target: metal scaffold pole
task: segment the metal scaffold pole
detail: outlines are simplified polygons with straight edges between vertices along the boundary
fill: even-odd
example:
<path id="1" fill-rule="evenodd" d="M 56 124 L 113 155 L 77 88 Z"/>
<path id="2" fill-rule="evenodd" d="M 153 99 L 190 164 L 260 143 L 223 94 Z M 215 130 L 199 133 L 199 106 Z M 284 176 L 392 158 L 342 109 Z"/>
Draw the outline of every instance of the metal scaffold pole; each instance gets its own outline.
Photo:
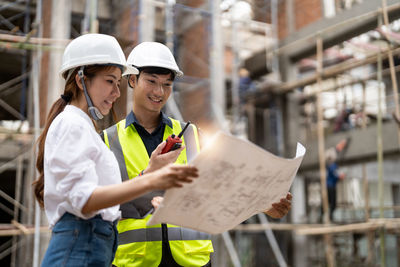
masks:
<path id="1" fill-rule="evenodd" d="M 234 246 L 231 238 L 229 234 L 229 232 L 223 232 L 222 235 L 223 239 L 229 255 L 231 259 L 232 263 L 234 267 L 241 267 L 241 264 L 238 256 Z"/>
<path id="2" fill-rule="evenodd" d="M 275 237 L 272 230 L 273 229 L 267 228 L 268 224 L 268 220 L 266 215 L 264 213 L 260 213 L 257 215 L 262 225 L 266 227 L 266 229 L 264 232 L 265 234 L 277 261 L 280 267 L 287 267 L 286 261 L 285 260 L 280 250 L 279 246 Z"/>
<path id="3" fill-rule="evenodd" d="M 320 179 L 322 196 L 323 212 L 323 222 L 330 225 L 329 210 L 326 181 L 326 171 L 325 164 L 326 166 L 325 151 L 324 129 L 323 122 L 323 110 L 320 90 L 322 87 L 322 79 L 321 74 L 323 70 L 323 45 L 322 38 L 318 36 L 316 45 L 317 47 L 317 82 L 318 86 L 317 103 L 318 130 L 318 149 L 319 159 Z M 328 267 L 333 267 L 336 265 L 335 262 L 334 249 L 332 243 L 332 236 L 333 235 L 329 234 L 324 235 L 325 247 L 325 253 L 327 260 Z"/>
<path id="4" fill-rule="evenodd" d="M 26 104 L 27 96 L 26 98 L 27 88 L 28 83 L 27 79 L 23 79 L 22 82 L 21 94 L 20 101 L 20 108 L 19 112 L 21 115 L 21 121 L 25 120 L 26 114 Z M 24 26 L 24 34 L 29 34 L 29 30 L 31 22 L 30 17 L 30 0 L 28 0 L 25 5 L 26 11 L 25 9 Z M 27 69 L 28 60 L 29 52 L 27 51 L 23 51 L 24 55 L 22 59 L 22 66 L 21 73 L 26 73 Z"/>
<path id="5" fill-rule="evenodd" d="M 364 197 L 365 198 L 364 215 L 365 221 L 368 222 L 370 218 L 370 206 L 369 191 L 369 187 L 367 175 L 367 168 L 366 163 L 362 163 L 362 177 Z M 368 252 L 366 262 L 368 266 L 371 266 L 375 258 L 374 255 L 374 235 L 375 235 L 374 231 L 369 231 L 366 233 L 368 242 L 367 243 L 367 250 Z M 366 84 L 364 81 L 362 84 L 363 93 L 362 102 L 362 130 L 365 131 L 367 127 L 366 108 Z"/>
<path id="6" fill-rule="evenodd" d="M 378 103 L 377 126 L 377 153 L 378 175 L 378 185 L 379 211 L 379 217 L 384 219 L 384 212 L 383 208 L 384 204 L 384 192 L 383 169 L 383 151 L 382 128 L 382 59 L 381 52 L 379 49 L 377 60 L 377 69 L 378 91 Z M 380 229 L 379 233 L 380 237 L 380 251 L 381 267 L 386 267 L 385 260 L 385 236 L 384 229 Z M 378 16 L 378 27 L 381 27 L 382 23 L 382 16 Z"/>
<path id="7" fill-rule="evenodd" d="M 15 190 L 15 199 L 16 203 L 20 203 L 21 193 L 22 174 L 23 170 L 23 163 L 24 157 L 20 155 L 20 156 L 17 157 L 17 168 Z M 20 208 L 20 207 L 14 204 L 14 215 L 13 217 L 15 221 L 19 221 L 19 216 L 18 216 Z M 18 255 L 14 252 L 11 257 L 11 267 L 17 266 L 16 265 L 16 255 Z M 16 247 L 18 242 L 19 237 L 17 236 L 13 236 L 12 241 L 12 247 Z"/>
<path id="8" fill-rule="evenodd" d="M 37 140 L 40 134 L 40 129 L 39 92 L 39 80 L 41 69 L 42 51 L 39 49 L 38 51 L 34 52 L 32 70 L 31 74 L 33 86 L 33 106 L 34 136 L 34 140 Z M 37 201 L 35 201 L 35 225 L 34 240 L 33 267 L 38 267 L 40 260 L 40 235 L 41 213 L 41 209 Z M 38 37 L 41 38 L 42 36 L 42 25 L 41 21 L 42 17 L 42 0 L 37 0 L 35 25 L 38 29 Z M 38 174 L 36 170 L 32 172 L 36 178 Z M 36 159 L 35 155 L 31 160 Z"/>

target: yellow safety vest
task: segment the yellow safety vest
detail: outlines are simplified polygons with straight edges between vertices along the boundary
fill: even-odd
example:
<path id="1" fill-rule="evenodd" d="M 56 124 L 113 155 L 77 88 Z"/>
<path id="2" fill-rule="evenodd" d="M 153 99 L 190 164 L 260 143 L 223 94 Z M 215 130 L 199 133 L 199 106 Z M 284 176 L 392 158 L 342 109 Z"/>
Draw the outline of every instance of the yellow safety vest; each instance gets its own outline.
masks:
<path id="1" fill-rule="evenodd" d="M 131 267 L 136 266 L 156 267 L 160 264 L 162 257 L 162 231 L 161 224 L 150 226 L 146 226 L 147 221 L 150 219 L 151 215 L 144 214 L 151 205 L 150 201 L 155 193 L 150 193 L 131 202 L 121 205 L 122 219 L 117 226 L 119 234 L 119 244 L 113 264 L 117 266 L 127 266 Z M 104 131 L 104 140 L 107 145 L 115 155 L 119 163 L 122 180 L 131 179 L 137 177 L 140 172 L 146 168 L 149 162 L 149 157 L 144 144 L 133 124 L 125 128 L 127 120 L 123 120 Z M 175 261 L 182 266 L 202 266 L 206 264 L 210 261 L 210 255 L 213 251 L 213 247 L 211 241 L 211 235 L 190 229 L 168 224 L 168 239 L 172 255 Z M 185 148 L 177 159 L 176 163 L 186 164 L 200 149 L 199 144 L 198 133 L 196 128 L 192 123 L 185 132 L 182 139 Z M 173 128 L 171 129 L 167 124 L 165 127 L 163 141 L 171 134 L 179 134 L 182 128 L 182 123 L 171 118 Z"/>

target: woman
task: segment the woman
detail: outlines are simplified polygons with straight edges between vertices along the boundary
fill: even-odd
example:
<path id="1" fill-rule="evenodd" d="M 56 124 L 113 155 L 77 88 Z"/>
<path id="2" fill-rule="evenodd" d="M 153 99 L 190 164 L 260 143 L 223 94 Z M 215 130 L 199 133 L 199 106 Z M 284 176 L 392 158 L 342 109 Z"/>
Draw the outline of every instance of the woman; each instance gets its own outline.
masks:
<path id="1" fill-rule="evenodd" d="M 113 154 L 102 141 L 95 129 L 92 119 L 97 120 L 108 114 L 114 102 L 120 96 L 119 85 L 123 70 L 127 74 L 138 74 L 137 70 L 126 65 L 125 57 L 115 37 L 99 34 L 87 34 L 74 39 L 65 49 L 62 67 L 60 73 L 66 80 L 64 92 L 51 108 L 43 132 L 38 140 L 39 147 L 36 165 L 40 175 L 34 184 L 36 198 L 45 210 L 52 233 L 50 243 L 41 266 L 110 266 L 117 246 L 116 220 L 120 217 L 119 205 L 152 190 L 164 190 L 171 187 L 179 187 L 197 177 L 197 169 L 192 167 L 169 165 L 160 169 L 122 183 L 117 162 Z"/>

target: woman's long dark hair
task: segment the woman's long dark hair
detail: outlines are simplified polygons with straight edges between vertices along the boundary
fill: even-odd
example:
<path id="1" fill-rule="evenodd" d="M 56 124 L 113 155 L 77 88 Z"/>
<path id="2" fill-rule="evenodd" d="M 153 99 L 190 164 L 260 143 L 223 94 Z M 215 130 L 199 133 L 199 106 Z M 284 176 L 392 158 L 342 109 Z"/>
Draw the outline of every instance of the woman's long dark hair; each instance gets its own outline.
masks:
<path id="1" fill-rule="evenodd" d="M 44 207 L 44 150 L 46 137 L 50 126 L 56 116 L 62 112 L 68 103 L 64 99 L 60 98 L 54 102 L 49 111 L 43 131 L 37 140 L 38 148 L 36 167 L 39 173 L 39 177 L 32 183 L 35 196 L 37 200 L 42 208 Z M 75 69 L 69 77 L 66 83 L 63 95 L 70 99 L 70 101 L 77 99 L 80 93 L 80 90 L 75 80 L 76 74 L 77 76 L 78 69 Z M 108 70 L 114 67 L 110 66 L 92 65 L 85 67 L 84 72 L 86 79 L 90 80 L 99 71 Z"/>

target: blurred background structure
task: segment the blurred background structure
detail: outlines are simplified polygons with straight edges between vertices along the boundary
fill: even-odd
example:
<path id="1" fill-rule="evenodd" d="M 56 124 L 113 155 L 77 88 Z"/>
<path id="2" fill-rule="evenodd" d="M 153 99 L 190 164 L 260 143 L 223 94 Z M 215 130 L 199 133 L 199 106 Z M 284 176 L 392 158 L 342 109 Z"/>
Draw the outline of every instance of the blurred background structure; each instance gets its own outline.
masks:
<path id="1" fill-rule="evenodd" d="M 297 141 L 301 142 L 308 150 L 291 190 L 294 197 L 291 212 L 282 220 L 269 220 L 263 215 L 255 216 L 232 230 L 214 238 L 213 266 L 330 266 L 400 266 L 400 114 L 398 97 L 400 71 L 400 2 L 395 0 L 96 0 L 0 0 L 0 266 L 39 266 L 50 237 L 45 216 L 34 201 L 30 185 L 36 176 L 34 145 L 50 106 L 60 95 L 64 84 L 58 73 L 64 46 L 73 38 L 91 31 L 115 35 L 127 55 L 139 41 L 156 41 L 164 43 L 171 48 L 185 76 L 176 81 L 173 96 L 165 108 L 168 114 L 196 123 L 208 136 L 220 128 L 249 140 L 279 156 L 293 157 Z M 326 182 L 326 151 L 345 139 L 348 145 L 335 160 L 346 177 L 337 184 L 337 206 L 330 219 Z M 124 83 L 116 111 L 119 120 L 131 110 L 131 93 Z M 100 123 L 103 128 L 113 123 L 112 117 L 107 117 Z"/>

